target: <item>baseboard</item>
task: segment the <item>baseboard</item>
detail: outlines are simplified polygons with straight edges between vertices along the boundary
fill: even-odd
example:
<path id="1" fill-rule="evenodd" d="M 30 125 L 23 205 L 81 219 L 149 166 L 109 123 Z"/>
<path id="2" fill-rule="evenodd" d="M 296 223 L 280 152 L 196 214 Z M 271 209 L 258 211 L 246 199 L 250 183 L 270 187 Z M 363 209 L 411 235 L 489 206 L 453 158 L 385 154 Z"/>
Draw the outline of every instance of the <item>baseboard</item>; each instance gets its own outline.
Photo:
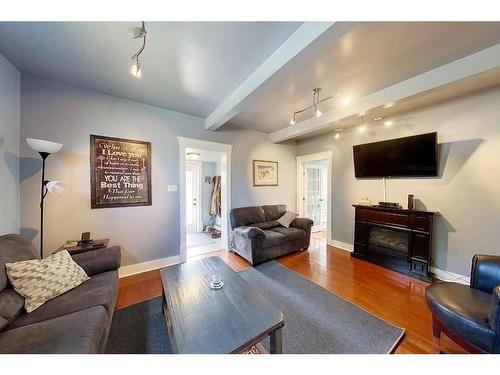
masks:
<path id="1" fill-rule="evenodd" d="M 334 247 L 339 248 L 346 251 L 353 252 L 353 245 L 348 243 L 343 242 L 331 239 L 329 245 L 333 246 Z"/>
<path id="2" fill-rule="evenodd" d="M 446 271 L 441 270 L 435 267 L 432 267 L 431 270 L 434 274 L 437 279 L 444 281 L 460 283 L 462 284 L 469 285 L 470 279 L 469 277 Z"/>
<path id="3" fill-rule="evenodd" d="M 173 256 L 154 260 L 136 264 L 120 267 L 119 272 L 119 276 L 120 278 L 128 276 L 161 268 L 180 263 L 180 255 L 175 255 L 177 256 Z"/>

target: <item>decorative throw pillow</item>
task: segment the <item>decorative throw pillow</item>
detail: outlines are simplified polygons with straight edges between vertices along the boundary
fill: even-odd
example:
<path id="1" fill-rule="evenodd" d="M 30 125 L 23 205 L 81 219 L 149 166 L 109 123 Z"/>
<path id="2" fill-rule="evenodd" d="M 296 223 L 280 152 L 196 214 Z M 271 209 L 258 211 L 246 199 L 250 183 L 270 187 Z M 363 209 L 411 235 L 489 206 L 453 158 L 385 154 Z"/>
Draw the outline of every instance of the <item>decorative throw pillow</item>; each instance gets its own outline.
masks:
<path id="1" fill-rule="evenodd" d="M 290 224 L 294 221 L 293 220 L 299 215 L 295 213 L 290 211 L 286 211 L 286 213 L 281 217 L 277 220 L 281 225 L 287 228 L 289 228 Z"/>
<path id="2" fill-rule="evenodd" d="M 25 297 L 25 307 L 28 314 L 39 307 L 47 301 L 60 295 L 78 286 L 89 278 L 83 269 L 73 260 L 68 252 L 65 250 L 56 253 L 42 260 L 37 259 L 5 264 L 7 275 L 15 291 Z"/>

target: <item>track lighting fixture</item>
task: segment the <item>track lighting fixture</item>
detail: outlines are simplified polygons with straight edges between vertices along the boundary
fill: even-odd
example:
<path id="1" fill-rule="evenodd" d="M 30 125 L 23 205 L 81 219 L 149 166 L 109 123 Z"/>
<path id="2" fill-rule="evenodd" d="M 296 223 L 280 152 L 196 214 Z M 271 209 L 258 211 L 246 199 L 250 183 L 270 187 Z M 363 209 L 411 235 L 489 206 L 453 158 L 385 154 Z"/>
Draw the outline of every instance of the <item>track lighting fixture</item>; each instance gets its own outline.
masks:
<path id="1" fill-rule="evenodd" d="M 133 39 L 137 39 L 142 38 L 143 40 L 142 45 L 138 52 L 131 57 L 132 63 L 131 70 L 131 74 L 139 79 L 142 75 L 142 69 L 139 61 L 139 57 L 144 50 L 146 42 L 146 38 L 147 32 L 145 28 L 145 23 L 143 20 L 140 27 L 133 27 L 128 29 L 132 34 Z"/>
<path id="2" fill-rule="evenodd" d="M 340 94 L 336 94 L 320 100 L 320 94 L 321 88 L 315 88 L 312 92 L 313 97 L 313 101 L 312 105 L 298 111 L 294 111 L 292 118 L 288 124 L 293 125 L 296 123 L 296 115 L 303 112 L 313 109 L 315 117 L 320 117 L 322 114 L 321 110 L 318 109 L 318 105 L 323 102 L 335 98 L 340 97 Z M 346 96 L 341 99 L 341 103 L 346 106 L 350 104 L 352 98 Z"/>

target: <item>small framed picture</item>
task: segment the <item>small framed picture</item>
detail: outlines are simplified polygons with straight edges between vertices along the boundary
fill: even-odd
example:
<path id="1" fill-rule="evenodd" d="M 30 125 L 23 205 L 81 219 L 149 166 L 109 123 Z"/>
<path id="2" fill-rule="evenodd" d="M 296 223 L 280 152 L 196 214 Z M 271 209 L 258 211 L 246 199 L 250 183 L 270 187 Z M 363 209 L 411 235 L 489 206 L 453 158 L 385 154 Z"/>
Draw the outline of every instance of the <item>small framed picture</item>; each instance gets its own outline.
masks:
<path id="1" fill-rule="evenodd" d="M 278 162 L 272 161 L 257 160 L 253 160 L 253 186 L 278 186 Z"/>

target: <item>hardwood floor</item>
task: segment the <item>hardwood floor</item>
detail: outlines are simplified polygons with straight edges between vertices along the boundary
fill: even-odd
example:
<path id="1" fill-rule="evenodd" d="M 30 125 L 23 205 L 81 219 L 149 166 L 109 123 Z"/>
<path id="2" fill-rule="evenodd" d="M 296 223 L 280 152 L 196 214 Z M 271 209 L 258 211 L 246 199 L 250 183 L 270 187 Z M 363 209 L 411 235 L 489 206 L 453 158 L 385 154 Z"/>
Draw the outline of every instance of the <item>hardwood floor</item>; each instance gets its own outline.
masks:
<path id="1" fill-rule="evenodd" d="M 406 330 L 404 338 L 396 350 L 396 353 L 437 353 L 441 351 L 448 353 L 465 353 L 463 350 L 442 334 L 441 342 L 432 336 L 431 315 L 425 303 L 425 289 L 428 283 L 406 276 L 362 260 L 351 257 L 349 252 L 328 246 L 321 236 L 312 236 L 309 250 L 288 255 L 278 259 L 280 263 L 339 296 L 385 320 Z M 161 283 L 159 269 L 120 279 L 117 309 L 122 308 L 161 295 Z M 223 251 L 219 251 L 188 259 L 189 261 L 215 255 L 220 257 L 237 272 L 250 267 L 249 263 L 237 255 Z"/>

